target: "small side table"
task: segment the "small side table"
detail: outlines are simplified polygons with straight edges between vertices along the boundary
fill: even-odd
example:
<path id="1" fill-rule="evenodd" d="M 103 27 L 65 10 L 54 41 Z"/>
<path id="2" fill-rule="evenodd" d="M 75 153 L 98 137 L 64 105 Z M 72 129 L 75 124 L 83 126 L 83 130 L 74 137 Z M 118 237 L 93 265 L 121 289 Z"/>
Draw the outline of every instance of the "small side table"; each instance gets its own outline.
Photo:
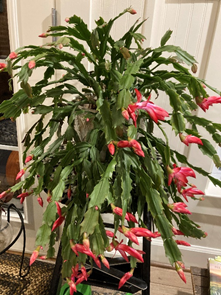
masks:
<path id="1" fill-rule="evenodd" d="M 209 274 L 208 269 L 204 268 L 194 267 L 190 267 L 191 273 L 192 282 L 193 290 L 193 294 L 196 295 L 208 295 L 209 293 Z"/>

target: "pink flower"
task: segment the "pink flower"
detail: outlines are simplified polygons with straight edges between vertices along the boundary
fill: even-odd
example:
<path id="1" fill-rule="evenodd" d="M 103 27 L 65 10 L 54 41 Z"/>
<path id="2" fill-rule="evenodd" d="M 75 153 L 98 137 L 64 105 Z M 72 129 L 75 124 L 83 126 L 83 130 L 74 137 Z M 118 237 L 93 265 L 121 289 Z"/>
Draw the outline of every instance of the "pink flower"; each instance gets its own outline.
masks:
<path id="1" fill-rule="evenodd" d="M 186 214 L 191 214 L 191 213 L 187 208 L 186 210 L 187 205 L 186 204 L 181 202 L 179 202 L 175 203 L 166 205 L 174 212 Z"/>
<path id="2" fill-rule="evenodd" d="M 3 191 L 0 195 L 0 199 L 2 199 L 7 196 L 7 195 L 11 190 L 11 189 L 10 187 L 7 191 Z"/>
<path id="3" fill-rule="evenodd" d="M 132 147 L 131 146 L 131 145 L 129 141 L 123 140 L 121 142 L 120 140 L 117 144 L 117 147 L 120 148 Z"/>
<path id="4" fill-rule="evenodd" d="M 175 241 L 177 244 L 178 245 L 191 246 L 188 242 L 181 240 L 175 240 Z"/>
<path id="5" fill-rule="evenodd" d="M 43 207 L 43 200 L 41 196 L 39 195 L 37 199 L 38 202 L 41 207 Z"/>
<path id="6" fill-rule="evenodd" d="M 9 54 L 9 59 L 12 59 L 10 60 L 17 58 L 18 55 L 16 54 L 18 53 L 12 52 Z"/>
<path id="7" fill-rule="evenodd" d="M 4 69 L 5 67 L 6 69 L 6 64 L 4 63 L 0 63 L 0 70 Z"/>
<path id="8" fill-rule="evenodd" d="M 119 231 L 124 234 L 127 238 L 138 245 L 139 245 L 138 239 L 137 238 L 135 234 L 129 229 L 124 226 L 120 227 L 118 227 L 118 231 Z"/>
<path id="9" fill-rule="evenodd" d="M 66 21 L 67 23 L 70 21 L 69 17 L 66 17 L 65 19 L 65 23 Z"/>
<path id="10" fill-rule="evenodd" d="M 138 237 L 146 237 L 150 238 L 153 237 L 153 238 L 155 237 L 153 233 L 149 230 L 147 228 L 135 227 L 136 228 L 131 228 L 130 231 L 136 235 Z"/>
<path id="11" fill-rule="evenodd" d="M 130 221 L 138 224 L 138 222 L 135 216 L 132 214 L 128 212 L 127 213 L 128 216 Z"/>
<path id="12" fill-rule="evenodd" d="M 108 260 L 102 255 L 100 255 L 102 263 L 109 269 L 110 269 L 110 266 Z"/>
<path id="13" fill-rule="evenodd" d="M 129 120 L 129 114 L 127 110 L 125 108 L 122 112 L 123 117 L 127 120 Z"/>
<path id="14" fill-rule="evenodd" d="M 112 142 L 108 144 L 108 148 L 111 155 L 114 155 L 115 151 L 115 147 L 113 143 Z"/>
<path id="15" fill-rule="evenodd" d="M 145 157 L 144 152 L 142 150 L 140 143 L 138 143 L 135 139 L 131 139 L 133 140 L 130 140 L 131 147 L 132 147 L 135 153 L 139 156 Z"/>
<path id="16" fill-rule="evenodd" d="M 161 236 L 161 234 L 157 231 L 155 232 L 153 232 L 153 237 L 156 238 Z"/>
<path id="17" fill-rule="evenodd" d="M 195 178 L 196 176 L 194 172 L 191 168 L 187 167 L 176 167 L 175 163 L 173 166 L 175 168 L 171 169 L 168 165 L 167 167 L 168 177 L 168 185 L 170 185 L 173 179 L 175 183 L 179 192 L 180 192 L 182 187 L 187 185 L 188 181 L 187 178 L 188 176 L 193 177 Z"/>
<path id="18" fill-rule="evenodd" d="M 122 253 L 123 253 L 127 252 L 129 255 L 134 257 L 142 262 L 144 262 L 144 261 L 141 255 L 138 251 L 131 247 L 127 245 L 120 243 L 118 243 L 118 242 L 114 240 L 111 244 L 115 249 L 116 250 L 118 250 L 121 254 L 125 259 L 125 255 L 123 256 Z M 127 259 L 124 260 L 128 261 L 127 260 Z"/>
<path id="19" fill-rule="evenodd" d="M 150 99 L 150 95 L 146 101 L 141 102 L 142 96 L 142 95 L 136 88 L 135 90 L 137 98 L 137 102 L 133 104 L 130 104 L 127 109 L 129 115 L 132 119 L 134 123 L 134 124 L 136 128 L 136 125 L 137 115 L 135 114 L 136 110 L 141 109 L 146 111 L 149 115 L 152 120 L 156 123 L 158 123 L 158 120 L 165 120 L 165 117 L 168 117 L 169 115 L 167 111 L 166 111 L 162 108 L 156 105 L 149 101 Z"/>
<path id="20" fill-rule="evenodd" d="M 77 292 L 76 284 L 71 280 L 70 281 L 69 279 L 68 284 L 70 288 L 70 295 L 72 295 L 76 292 Z"/>
<path id="21" fill-rule="evenodd" d="M 18 195 L 17 198 L 20 198 L 20 202 L 22 205 L 26 197 L 32 194 L 34 192 L 32 191 L 28 192 L 24 192 Z"/>
<path id="22" fill-rule="evenodd" d="M 186 283 L 186 280 L 185 275 L 182 268 L 180 266 L 178 262 L 175 262 L 175 267 L 178 274 L 182 280 Z"/>
<path id="23" fill-rule="evenodd" d="M 33 60 L 31 60 L 28 64 L 28 68 L 31 69 L 35 68 L 36 64 L 37 63 Z"/>
<path id="24" fill-rule="evenodd" d="M 203 145 L 203 144 L 200 138 L 199 138 L 195 136 L 189 135 L 185 136 L 181 134 L 183 133 L 179 133 L 180 140 L 186 145 L 189 146 L 190 143 L 194 143 L 198 144 Z"/>
<path id="25" fill-rule="evenodd" d="M 57 212 L 59 216 L 58 218 L 54 223 L 52 227 L 52 231 L 51 229 L 52 232 L 58 227 L 62 224 L 65 219 L 65 218 L 62 214 L 61 209 L 58 202 L 55 201 L 57 209 Z"/>
<path id="26" fill-rule="evenodd" d="M 27 156 L 25 160 L 25 164 L 32 160 L 33 159 L 33 155 L 28 155 L 30 156 Z"/>
<path id="27" fill-rule="evenodd" d="M 19 179 L 25 174 L 26 168 L 23 169 L 17 174 L 16 179 L 17 181 Z"/>
<path id="28" fill-rule="evenodd" d="M 37 37 L 45 38 L 49 35 L 45 33 L 43 33 L 41 34 Z"/>
<path id="29" fill-rule="evenodd" d="M 106 235 L 109 237 L 113 238 L 114 237 L 114 233 L 108 230 L 106 230 Z"/>
<path id="30" fill-rule="evenodd" d="M 41 248 L 41 246 L 38 246 L 33 252 L 30 258 L 30 263 L 29 264 L 30 266 L 34 263 L 37 258 L 39 254 L 39 252 Z"/>
<path id="31" fill-rule="evenodd" d="M 172 227 L 172 231 L 174 234 L 175 235 L 184 235 L 182 232 L 174 227 Z"/>
<path id="32" fill-rule="evenodd" d="M 200 189 L 199 191 L 195 186 L 192 186 L 192 187 L 185 189 L 182 190 L 181 193 L 185 200 L 188 201 L 187 196 L 190 197 L 194 198 L 195 196 L 193 195 L 204 195 L 204 191 L 203 193 Z"/>
<path id="33" fill-rule="evenodd" d="M 131 8 L 129 8 L 128 11 L 130 14 L 136 14 L 137 13 L 136 10 L 135 10 Z"/>
<path id="34" fill-rule="evenodd" d="M 139 90 L 135 88 L 134 90 L 135 90 L 137 98 L 137 102 L 140 102 L 142 99 L 142 95 L 139 91 Z"/>
<path id="35" fill-rule="evenodd" d="M 129 272 L 125 273 L 121 279 L 120 280 L 118 288 L 119 289 L 124 285 L 126 281 L 130 279 L 133 275 L 134 269 L 131 269 Z"/>
<path id="36" fill-rule="evenodd" d="M 122 217 L 123 211 L 120 207 L 117 207 L 112 204 L 111 203 L 111 207 L 113 211 L 113 213 L 114 213 Z M 128 221 L 130 221 L 130 219 L 127 213 L 126 212 L 125 219 Z"/>
<path id="37" fill-rule="evenodd" d="M 168 117 L 169 115 L 167 111 L 160 107 L 147 100 L 147 101 L 142 102 L 134 104 L 136 105 L 136 109 L 141 109 L 146 111 L 149 115 L 152 120 L 156 123 L 158 123 L 158 120 L 165 120 L 165 117 Z"/>
<path id="38" fill-rule="evenodd" d="M 199 107 L 200 107 L 205 113 L 207 109 L 208 111 L 209 106 L 213 105 L 215 103 L 221 103 L 221 97 L 211 96 L 212 97 L 205 98 L 202 100 L 198 98 L 196 98 L 196 101 Z"/>

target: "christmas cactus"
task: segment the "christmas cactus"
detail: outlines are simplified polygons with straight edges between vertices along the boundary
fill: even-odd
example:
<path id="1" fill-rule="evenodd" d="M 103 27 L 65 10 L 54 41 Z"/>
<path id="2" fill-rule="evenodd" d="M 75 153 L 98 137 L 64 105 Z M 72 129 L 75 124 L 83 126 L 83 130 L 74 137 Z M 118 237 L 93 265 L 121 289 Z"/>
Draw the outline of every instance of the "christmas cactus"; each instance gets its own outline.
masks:
<path id="1" fill-rule="evenodd" d="M 162 236 L 166 256 L 184 281 L 183 264 L 178 244 L 188 245 L 180 236 L 193 237 L 199 239 L 207 235 L 189 217 L 188 198 L 202 200 L 203 191 L 189 183 L 189 177 L 195 177 L 195 171 L 210 179 L 216 185 L 221 186 L 221 182 L 202 169 L 189 163 L 186 157 L 171 147 L 170 139 L 164 130 L 165 126 L 172 128 L 177 138 L 186 145 L 197 144 L 201 152 L 211 157 L 217 166 L 221 167 L 220 160 L 212 144 L 207 140 L 201 137 L 199 128 L 205 128 L 212 136 L 214 143 L 220 143 L 221 125 L 195 115 L 193 111 L 200 108 L 206 111 L 214 104 L 221 103 L 220 93 L 208 85 L 206 86 L 216 92 L 218 96 L 208 96 L 204 82 L 190 73 L 197 71 L 195 58 L 177 46 L 165 45 L 171 36 L 172 31 L 167 31 L 162 38 L 158 48 L 143 48 L 144 36 L 137 32 L 144 22 L 136 23 L 117 41 L 111 37 L 111 29 L 115 21 L 126 13 L 136 14 L 135 10 L 128 8 L 116 17 L 106 22 L 101 16 L 96 22 L 96 26 L 91 33 L 81 18 L 75 15 L 66 19 L 67 26 L 50 27 L 48 31 L 38 36 L 45 38 L 49 36 L 56 37 L 56 41 L 40 46 L 26 46 L 11 53 L 7 60 L 7 66 L 1 63 L 1 71 L 6 71 L 20 83 L 20 90 L 9 100 L 1 103 L 0 110 L 4 118 L 10 118 L 14 120 L 22 114 L 30 113 L 37 118 L 26 134 L 24 140 L 24 167 L 16 177 L 22 180 L 10 188 L 10 192 L 22 191 L 18 197 L 22 203 L 27 198 L 36 198 L 42 207 L 44 197 L 42 191 L 47 192 L 47 207 L 43 215 L 43 223 L 37 233 L 35 250 L 31 258 L 31 264 L 37 258 L 42 247 L 48 247 L 47 257 L 53 257 L 56 234 L 55 229 L 64 225 L 61 239 L 63 263 L 62 274 L 70 286 L 71 294 L 76 291 L 76 285 L 87 279 L 94 267 L 86 272 L 85 265 L 86 261 L 95 262 L 98 267 L 102 264 L 110 267 L 104 254 L 113 250 L 119 252 L 126 261 L 130 260 L 131 270 L 122 277 L 119 284 L 120 288 L 132 275 L 137 262 L 143 262 L 143 252 L 137 249 L 138 237 L 143 237 L 149 240 Z M 150 211 L 157 231 L 150 231 L 143 221 L 143 214 L 146 207 Z M 113 214 L 114 232 L 105 229 L 103 218 L 106 212 Z M 34 85 L 29 85 L 29 78 L 37 68 L 41 68 L 42 78 Z M 171 106 L 167 111 L 159 106 L 157 98 L 164 93 Z M 128 242 L 124 244 L 115 237 L 118 231 L 126 237 Z M 155 129 L 159 129 L 162 135 L 159 139 L 155 134 Z M 60 78 L 56 80 L 54 74 L 61 72 Z M 90 63 L 90 71 L 85 67 L 86 61 Z M 83 128 L 79 128 L 79 121 L 83 122 Z M 6 193 L 2 192 L 0 198 L 4 198 Z"/>

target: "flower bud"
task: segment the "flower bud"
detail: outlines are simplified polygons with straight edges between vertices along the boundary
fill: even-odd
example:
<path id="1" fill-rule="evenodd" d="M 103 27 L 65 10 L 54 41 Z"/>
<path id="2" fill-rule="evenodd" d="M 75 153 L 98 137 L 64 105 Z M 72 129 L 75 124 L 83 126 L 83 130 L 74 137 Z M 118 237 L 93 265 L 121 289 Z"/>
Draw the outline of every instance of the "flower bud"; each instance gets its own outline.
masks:
<path id="1" fill-rule="evenodd" d="M 198 68 L 196 64 L 194 63 L 191 68 L 191 71 L 194 73 L 196 73 Z"/>
<path id="2" fill-rule="evenodd" d="M 18 55 L 16 54 L 18 53 L 12 52 L 9 54 L 9 59 L 12 59 L 10 60 L 17 58 Z"/>
<path id="3" fill-rule="evenodd" d="M 33 60 L 31 60 L 28 64 L 28 68 L 31 69 L 35 68 L 36 64 L 37 63 Z"/>

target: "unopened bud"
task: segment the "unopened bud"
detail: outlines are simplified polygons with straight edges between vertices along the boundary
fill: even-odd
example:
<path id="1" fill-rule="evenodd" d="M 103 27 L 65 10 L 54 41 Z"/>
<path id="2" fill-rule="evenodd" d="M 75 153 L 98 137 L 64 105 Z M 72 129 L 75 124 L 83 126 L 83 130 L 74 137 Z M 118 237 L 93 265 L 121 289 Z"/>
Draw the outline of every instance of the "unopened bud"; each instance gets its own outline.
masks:
<path id="1" fill-rule="evenodd" d="M 191 71 L 194 73 L 196 73 L 198 68 L 197 66 L 198 65 L 194 63 L 191 68 Z"/>

